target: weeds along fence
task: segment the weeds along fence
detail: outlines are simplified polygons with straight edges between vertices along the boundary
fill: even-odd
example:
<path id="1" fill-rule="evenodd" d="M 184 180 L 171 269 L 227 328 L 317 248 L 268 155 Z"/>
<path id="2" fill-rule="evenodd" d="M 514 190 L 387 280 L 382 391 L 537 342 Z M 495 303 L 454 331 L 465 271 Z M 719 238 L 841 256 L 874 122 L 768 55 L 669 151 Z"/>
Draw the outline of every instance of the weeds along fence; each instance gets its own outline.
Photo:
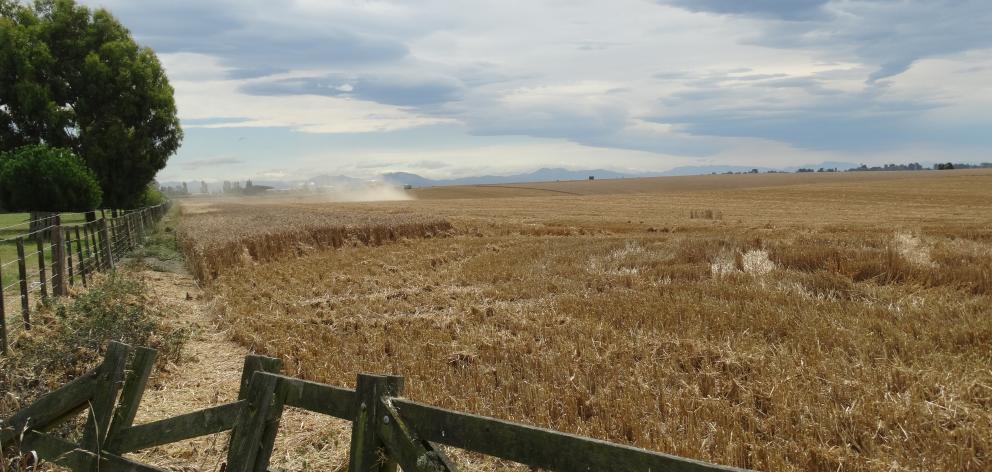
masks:
<path id="1" fill-rule="evenodd" d="M 142 242 L 152 227 L 168 210 L 168 203 L 124 212 L 108 218 L 103 211 L 102 217 L 94 221 L 63 225 L 63 215 L 57 214 L 36 220 L 29 220 L 0 230 L 29 226 L 30 231 L 0 238 L 0 273 L 0 356 L 8 352 L 10 335 L 15 326 L 20 325 L 26 330 L 30 330 L 32 308 L 55 297 L 66 295 L 69 288 L 78 285 L 86 287 L 94 273 L 113 269 L 122 257 Z M 16 313 L 20 314 L 20 322 L 8 322 L 8 315 L 16 319 Z"/>
<path id="2" fill-rule="evenodd" d="M 248 355 L 244 363 L 238 401 L 138 426 L 133 424 L 155 360 L 156 350 L 111 343 L 102 365 L 17 412 L 0 425 L 0 455 L 5 447 L 77 471 L 158 471 L 162 469 L 125 458 L 124 454 L 231 430 L 226 464 L 220 469 L 228 472 L 267 471 L 284 408 L 298 408 L 352 422 L 349 462 L 349 471 L 395 472 L 398 464 L 405 472 L 457 470 L 443 450 L 448 446 L 547 470 L 576 471 L 708 472 L 742 470 L 509 422 L 430 406 L 403 398 L 403 377 L 359 374 L 356 389 L 346 389 L 283 376 L 279 359 Z M 86 419 L 80 442 L 74 443 L 45 432 L 85 411 Z"/>

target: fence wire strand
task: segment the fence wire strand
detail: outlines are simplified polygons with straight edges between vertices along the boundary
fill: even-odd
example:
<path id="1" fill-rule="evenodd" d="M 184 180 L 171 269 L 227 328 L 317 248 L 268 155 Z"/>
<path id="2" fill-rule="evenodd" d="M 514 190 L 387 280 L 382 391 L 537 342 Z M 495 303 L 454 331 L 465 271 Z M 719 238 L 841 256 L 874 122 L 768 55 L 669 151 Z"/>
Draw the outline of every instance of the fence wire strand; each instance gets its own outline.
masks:
<path id="1" fill-rule="evenodd" d="M 41 229 L 39 229 L 20 236 L 25 237 L 31 236 L 35 234 L 43 233 L 56 227 L 55 226 L 54 224 Z"/>
<path id="2" fill-rule="evenodd" d="M 36 219 L 28 219 L 12 225 L 0 227 L 0 231 L 11 230 L 38 223 L 45 227 L 15 236 L 0 238 L 0 243 L 12 243 L 18 240 L 34 239 L 36 244 L 42 244 L 41 249 L 28 252 L 21 257 L 0 264 L 0 271 L 16 264 L 25 263 L 23 275 L 19 269 L 12 283 L 0 287 L 0 302 L 4 299 L 19 298 L 25 307 L 29 301 L 54 297 L 59 287 L 55 287 L 55 280 L 60 277 L 71 285 L 73 280 L 84 278 L 88 274 L 108 269 L 126 257 L 126 253 L 141 245 L 149 230 L 149 223 L 155 223 L 169 206 L 163 204 L 120 213 L 117 217 L 104 215 L 98 220 L 65 225 L 61 224 L 61 218 L 82 213 L 63 213 Z M 57 266 L 62 263 L 53 259 L 58 250 L 47 250 L 47 242 L 31 236 L 51 232 L 52 238 L 60 235 L 66 244 L 64 258 L 65 272 L 57 272 Z M 29 270 L 28 258 L 39 262 L 37 269 Z M 8 334 L 20 324 L 10 323 L 7 330 Z M 78 251 L 74 257 L 72 244 L 74 240 Z M 50 261 L 49 271 L 44 266 L 46 260 Z M 107 258 L 104 249 L 113 251 Z M 14 316 L 15 310 L 9 310 L 7 315 Z M 57 227 L 62 234 L 52 232 Z M 73 238 L 73 232 L 83 233 Z M 47 251 L 53 256 L 44 257 Z M 29 312 L 22 313 L 25 317 L 29 316 Z"/>

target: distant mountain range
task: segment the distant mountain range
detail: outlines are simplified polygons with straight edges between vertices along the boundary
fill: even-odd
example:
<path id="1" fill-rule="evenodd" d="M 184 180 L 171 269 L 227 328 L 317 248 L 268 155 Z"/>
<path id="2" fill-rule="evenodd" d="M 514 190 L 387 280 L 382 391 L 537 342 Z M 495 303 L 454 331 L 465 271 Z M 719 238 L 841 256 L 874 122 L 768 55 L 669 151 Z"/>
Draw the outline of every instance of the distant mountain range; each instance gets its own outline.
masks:
<path id="1" fill-rule="evenodd" d="M 562 168 L 543 168 L 533 172 L 520 174 L 504 175 L 489 175 L 475 176 L 451 179 L 430 179 L 412 173 L 398 172 L 381 174 L 382 180 L 401 185 L 411 185 L 416 187 L 431 186 L 492 184 L 509 183 L 540 182 L 562 180 L 584 180 L 592 176 L 598 179 L 610 179 L 630 177 L 643 177 L 663 175 L 662 173 L 621 173 L 602 169 L 586 170 L 570 170 Z"/>
<path id="2" fill-rule="evenodd" d="M 562 168 L 544 168 L 528 173 L 505 175 L 491 175 L 475 176 L 451 179 L 429 179 L 413 173 L 401 172 L 386 173 L 381 175 L 382 180 L 399 185 L 410 185 L 416 187 L 458 185 L 474 185 L 512 183 L 541 182 L 564 180 L 585 180 L 591 176 L 597 179 L 611 179 L 668 176 L 683 176 L 733 172 L 746 172 L 756 169 L 760 172 L 775 170 L 794 172 L 801 168 L 823 169 L 833 168 L 844 170 L 857 167 L 858 164 L 839 162 L 822 162 L 824 163 L 782 168 L 776 168 L 745 166 L 683 166 L 660 172 L 642 172 L 624 173 L 602 169 L 582 170 L 570 170 Z"/>
<path id="3" fill-rule="evenodd" d="M 781 168 L 713 165 L 709 166 L 683 166 L 660 172 L 633 172 L 625 173 L 603 169 L 571 170 L 563 168 L 542 168 L 532 172 L 507 175 L 485 175 L 446 179 L 431 179 L 417 174 L 405 172 L 392 172 L 383 174 L 377 179 L 398 186 L 409 185 L 415 187 L 540 182 L 564 180 L 585 180 L 591 176 L 597 179 L 611 179 L 668 176 L 683 176 L 733 172 L 747 172 L 753 169 L 763 172 L 772 170 L 793 172 L 801 168 L 820 169 L 818 168 L 846 170 L 857 167 L 858 164 L 843 162 L 821 162 L 823 163 Z M 279 189 L 289 189 L 307 186 L 345 188 L 367 185 L 370 180 L 340 175 L 332 175 L 322 174 L 303 181 L 262 180 L 254 181 L 254 185 L 264 185 Z M 220 182 L 207 184 L 211 192 L 219 192 L 222 187 Z M 164 186 L 181 186 L 181 182 L 160 182 Z M 190 189 L 194 192 L 199 189 L 199 185 L 191 185 Z"/>

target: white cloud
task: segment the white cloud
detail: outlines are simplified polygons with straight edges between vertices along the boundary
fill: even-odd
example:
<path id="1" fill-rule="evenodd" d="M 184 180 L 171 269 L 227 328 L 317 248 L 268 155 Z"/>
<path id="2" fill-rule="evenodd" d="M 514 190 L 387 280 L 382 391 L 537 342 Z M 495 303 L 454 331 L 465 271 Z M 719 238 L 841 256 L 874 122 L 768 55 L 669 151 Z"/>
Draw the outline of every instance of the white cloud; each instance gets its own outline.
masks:
<path id="1" fill-rule="evenodd" d="M 108 5 L 142 40 L 158 50 L 176 88 L 181 115 L 189 129 L 284 127 L 307 133 L 386 133 L 451 122 L 478 139 L 458 149 L 461 163 L 430 143 L 389 149 L 388 141 L 333 155 L 333 162 L 356 167 L 372 158 L 393 162 L 445 161 L 451 166 L 423 171 L 450 172 L 478 167 L 564 164 L 601 167 L 606 163 L 655 170 L 685 164 L 787 165 L 813 163 L 819 159 L 876 162 L 923 149 L 929 157 L 977 155 L 992 149 L 992 138 L 979 133 L 989 120 L 990 36 L 992 9 L 978 0 L 946 1 L 805 0 L 794 2 L 681 1 L 541 1 L 519 2 L 422 0 L 168 1 L 92 0 Z M 527 136 L 542 144 L 490 146 L 492 136 Z M 300 162 L 323 150 L 300 149 Z"/>
<path id="2" fill-rule="evenodd" d="M 270 96 L 249 95 L 240 91 L 241 86 L 259 79 L 226 79 L 224 75 L 228 68 L 211 56 L 183 53 L 159 55 L 171 77 L 175 89 L 180 118 L 186 121 L 214 120 L 218 121 L 184 125 L 189 128 L 260 127 L 287 127 L 310 133 L 345 133 L 387 131 L 446 122 L 444 118 L 424 116 L 396 107 L 367 101 L 312 95 Z"/>

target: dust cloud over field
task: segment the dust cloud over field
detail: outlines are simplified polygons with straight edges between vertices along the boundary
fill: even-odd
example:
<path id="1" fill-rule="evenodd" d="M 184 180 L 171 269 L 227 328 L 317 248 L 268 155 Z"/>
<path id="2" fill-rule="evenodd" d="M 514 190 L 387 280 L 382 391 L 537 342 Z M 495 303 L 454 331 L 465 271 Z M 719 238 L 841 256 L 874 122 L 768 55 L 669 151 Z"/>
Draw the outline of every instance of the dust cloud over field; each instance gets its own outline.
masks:
<path id="1" fill-rule="evenodd" d="M 216 266 L 209 280 L 214 310 L 237 342 L 285 360 L 291 374 L 337 385 L 351 385 L 358 371 L 406 375 L 408 397 L 438 405 L 552 428 L 720 463 L 766 470 L 989 470 L 992 447 L 992 203 L 992 171 L 956 171 L 784 176 L 748 175 L 635 180 L 417 189 L 415 201 L 328 204 L 303 199 L 272 201 L 267 206 L 188 208 L 184 239 L 191 248 L 239 233 L 242 246 L 297 221 L 343 218 L 317 228 L 377 228 L 378 241 L 367 232 L 340 233 L 343 243 L 288 251 L 301 239 L 258 241 L 272 256 Z M 456 458 L 473 470 L 506 466 L 460 455 Z M 194 266 L 209 253 L 188 252 Z"/>
<path id="2" fill-rule="evenodd" d="M 378 183 L 357 184 L 338 186 L 333 189 L 322 191 L 316 199 L 318 200 L 322 199 L 327 202 L 370 202 L 411 200 L 415 198 L 411 194 L 392 184 Z"/>

